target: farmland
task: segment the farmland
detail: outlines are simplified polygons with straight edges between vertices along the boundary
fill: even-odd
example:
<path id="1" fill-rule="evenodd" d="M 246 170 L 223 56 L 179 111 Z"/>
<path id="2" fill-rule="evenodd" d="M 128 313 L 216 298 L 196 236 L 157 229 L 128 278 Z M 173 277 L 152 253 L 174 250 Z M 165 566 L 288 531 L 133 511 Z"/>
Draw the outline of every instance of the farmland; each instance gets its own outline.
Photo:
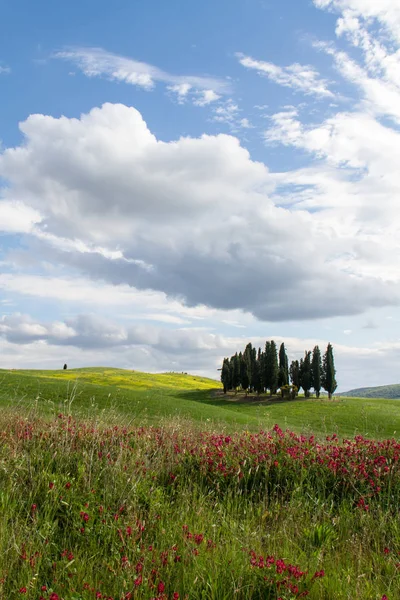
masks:
<path id="1" fill-rule="evenodd" d="M 400 494 L 400 445 L 393 436 L 396 425 L 396 401 L 322 400 L 309 399 L 284 402 L 216 395 L 217 382 L 190 375 L 176 374 L 152 375 L 107 369 L 90 369 L 62 372 L 1 371 L 0 460 L 0 597 L 54 600 L 129 599 L 159 600 L 290 599 L 305 597 L 315 599 L 398 599 L 400 586 L 400 530 L 397 519 Z"/>

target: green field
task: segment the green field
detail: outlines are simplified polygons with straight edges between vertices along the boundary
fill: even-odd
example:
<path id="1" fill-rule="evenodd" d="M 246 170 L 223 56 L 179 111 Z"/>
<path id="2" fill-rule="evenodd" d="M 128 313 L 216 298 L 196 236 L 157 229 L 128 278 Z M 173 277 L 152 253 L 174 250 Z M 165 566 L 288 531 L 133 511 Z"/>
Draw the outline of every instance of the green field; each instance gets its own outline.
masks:
<path id="1" fill-rule="evenodd" d="M 246 428 L 250 430 L 269 429 L 276 423 L 284 429 L 321 435 L 336 433 L 342 436 L 351 436 L 358 434 L 374 438 L 384 438 L 397 437 L 400 430 L 400 406 L 398 400 L 351 398 L 339 397 L 333 400 L 300 397 L 295 400 L 281 401 L 264 396 L 247 398 L 242 394 L 221 394 L 220 382 L 196 376 L 176 373 L 152 374 L 100 367 L 59 371 L 0 370 L 0 407 L 18 406 L 27 410 L 35 410 L 37 414 L 50 416 L 58 412 L 68 412 L 85 418 L 107 413 L 108 418 L 128 418 L 131 423 L 157 423 L 160 419 L 178 416 L 202 424 L 212 424 L 234 430 Z"/>
<path id="2" fill-rule="evenodd" d="M 280 400 L 234 393 L 224 396 L 217 381 L 186 374 L 167 373 L 159 375 L 105 368 L 58 371 L 0 371 L 0 599 L 57 600 L 297 600 L 306 596 L 311 600 L 397 600 L 400 596 L 400 529 L 397 510 L 400 504 L 400 444 L 395 439 L 399 430 L 398 401 L 348 398 Z"/>

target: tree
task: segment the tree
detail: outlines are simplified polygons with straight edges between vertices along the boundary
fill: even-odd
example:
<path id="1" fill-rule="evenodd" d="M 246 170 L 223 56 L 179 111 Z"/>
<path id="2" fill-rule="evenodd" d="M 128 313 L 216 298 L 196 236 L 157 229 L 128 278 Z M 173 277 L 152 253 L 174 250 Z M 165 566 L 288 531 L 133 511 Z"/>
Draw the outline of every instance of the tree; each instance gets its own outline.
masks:
<path id="1" fill-rule="evenodd" d="M 247 364 L 243 354 L 239 352 L 240 366 L 240 384 L 243 390 L 248 391 L 249 385 L 249 381 L 247 369 Z"/>
<path id="2" fill-rule="evenodd" d="M 322 370 L 322 374 L 321 379 L 322 386 L 328 393 L 329 400 L 332 396 L 337 387 L 337 382 L 335 377 L 336 373 L 334 362 L 333 349 L 332 345 L 329 343 L 326 351 L 323 358 Z"/>
<path id="3" fill-rule="evenodd" d="M 290 377 L 292 385 L 297 387 L 298 390 L 300 387 L 300 367 L 298 359 L 291 362 L 291 363 L 289 371 L 290 373 Z"/>
<path id="4" fill-rule="evenodd" d="M 232 376 L 231 374 L 232 380 L 232 388 L 236 391 L 240 384 L 240 362 L 239 357 L 237 353 L 235 353 L 235 354 L 231 359 L 231 368 Z"/>
<path id="5" fill-rule="evenodd" d="M 310 390 L 312 386 L 312 381 L 311 358 L 311 351 L 305 351 L 304 359 L 300 359 L 300 384 L 304 391 L 305 396 L 307 399 L 310 395 Z"/>
<path id="6" fill-rule="evenodd" d="M 230 388 L 230 381 L 231 377 L 230 372 L 230 367 L 229 360 L 228 358 L 224 358 L 221 373 L 221 381 L 223 385 L 224 394 L 228 393 L 227 392 Z"/>
<path id="7" fill-rule="evenodd" d="M 264 371 L 265 381 L 265 387 L 269 389 L 271 395 L 277 392 L 278 384 L 278 373 L 279 371 L 277 355 L 277 349 L 274 340 L 269 341 L 271 342 L 266 342 L 265 351 Z"/>
<path id="8" fill-rule="evenodd" d="M 312 386 L 315 390 L 316 396 L 318 399 L 320 396 L 321 385 L 322 365 L 321 353 L 318 346 L 315 346 L 313 350 L 311 365 L 312 377 Z"/>
<path id="9" fill-rule="evenodd" d="M 284 343 L 282 343 L 279 350 L 279 362 L 278 383 L 278 387 L 285 386 L 289 384 L 289 376 L 288 359 L 287 357 Z"/>
<path id="10" fill-rule="evenodd" d="M 255 391 L 259 394 L 262 392 L 263 388 L 262 384 L 261 371 L 262 360 L 261 359 L 261 350 L 259 347 L 258 352 L 258 354 L 254 363 L 253 377 L 253 381 L 252 384 Z M 254 347 L 253 351 L 255 356 L 256 349 Z"/>
<path id="11" fill-rule="evenodd" d="M 253 375 L 254 369 L 255 355 L 253 352 L 253 348 L 251 343 L 248 343 L 245 349 L 243 356 L 246 366 L 248 382 L 248 387 L 253 388 Z M 255 348 L 254 351 L 255 353 Z"/>

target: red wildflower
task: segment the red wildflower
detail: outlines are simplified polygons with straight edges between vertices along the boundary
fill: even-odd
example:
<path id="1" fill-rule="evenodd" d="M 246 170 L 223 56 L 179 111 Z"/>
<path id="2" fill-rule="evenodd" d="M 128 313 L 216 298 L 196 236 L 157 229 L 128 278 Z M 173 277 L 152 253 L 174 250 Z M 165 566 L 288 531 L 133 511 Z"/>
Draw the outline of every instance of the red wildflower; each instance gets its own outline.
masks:
<path id="1" fill-rule="evenodd" d="M 159 594 L 163 593 L 165 589 L 165 585 L 164 582 L 160 581 L 158 585 L 158 588 L 157 589 Z"/>
<path id="2" fill-rule="evenodd" d="M 27 593 L 27 589 L 26 587 L 22 587 L 19 589 L 19 593 L 23 594 Z"/>
<path id="3" fill-rule="evenodd" d="M 83 511 L 81 511 L 80 514 L 81 518 L 86 522 L 88 522 L 90 517 L 89 517 L 88 513 L 87 513 Z"/>

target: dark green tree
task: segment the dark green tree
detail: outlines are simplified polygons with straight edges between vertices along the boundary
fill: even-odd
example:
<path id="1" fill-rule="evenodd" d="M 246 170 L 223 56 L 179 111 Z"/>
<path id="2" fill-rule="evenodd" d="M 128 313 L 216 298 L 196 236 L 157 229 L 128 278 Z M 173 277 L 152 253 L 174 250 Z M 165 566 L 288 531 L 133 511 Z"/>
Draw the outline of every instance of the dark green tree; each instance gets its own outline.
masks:
<path id="1" fill-rule="evenodd" d="M 321 380 L 322 386 L 328 393 L 329 400 L 332 396 L 335 391 L 337 387 L 336 372 L 334 363 L 333 348 L 331 344 L 329 343 L 326 351 L 323 358 L 322 369 L 322 373 Z"/>
<path id="2" fill-rule="evenodd" d="M 247 364 L 243 354 L 239 352 L 240 366 L 240 384 L 241 388 L 247 392 L 249 387 L 249 381 L 247 368 Z"/>
<path id="3" fill-rule="evenodd" d="M 263 388 L 262 384 L 261 371 L 261 365 L 262 367 L 261 358 L 261 350 L 259 347 L 258 352 L 255 362 L 254 361 L 253 378 L 253 382 L 252 384 L 255 391 L 259 394 L 262 392 Z M 255 355 L 256 350 L 255 347 L 253 351 Z"/>
<path id="4" fill-rule="evenodd" d="M 304 394 L 307 399 L 310 395 L 310 390 L 312 386 L 312 381 L 311 358 L 311 351 L 305 351 L 304 359 L 300 359 L 300 384 L 304 391 Z"/>
<path id="5" fill-rule="evenodd" d="M 221 373 L 221 380 L 223 387 L 224 393 L 225 395 L 230 388 L 230 381 L 231 377 L 230 372 L 230 367 L 229 360 L 228 358 L 224 358 Z"/>
<path id="6" fill-rule="evenodd" d="M 239 357 L 237 353 L 235 353 L 235 355 L 231 358 L 232 372 L 232 387 L 235 391 L 235 393 L 237 389 L 240 385 L 240 361 Z"/>
<path id="7" fill-rule="evenodd" d="M 320 396 L 321 385 L 322 365 L 321 353 L 318 346 L 315 346 L 313 350 L 311 365 L 312 377 L 312 386 L 315 390 L 316 396 L 318 399 Z"/>
<path id="8" fill-rule="evenodd" d="M 275 341 L 271 340 L 270 342 L 266 342 L 265 351 L 264 369 L 265 383 L 265 387 L 270 390 L 271 395 L 275 394 L 278 388 L 278 377 L 279 371 L 277 353 L 277 349 Z"/>
<path id="9" fill-rule="evenodd" d="M 300 388 L 300 365 L 298 360 L 295 360 L 291 362 L 290 369 L 289 368 L 291 382 L 293 386 L 296 386 L 297 390 Z"/>
<path id="10" fill-rule="evenodd" d="M 278 388 L 289 384 L 289 373 L 288 360 L 286 352 L 284 343 L 282 343 L 279 350 L 279 363 L 278 384 Z"/>
<path id="11" fill-rule="evenodd" d="M 255 349 L 253 350 L 252 343 L 247 343 L 243 356 L 246 364 L 247 373 L 248 381 L 248 387 L 253 388 L 253 377 L 255 357 Z"/>

